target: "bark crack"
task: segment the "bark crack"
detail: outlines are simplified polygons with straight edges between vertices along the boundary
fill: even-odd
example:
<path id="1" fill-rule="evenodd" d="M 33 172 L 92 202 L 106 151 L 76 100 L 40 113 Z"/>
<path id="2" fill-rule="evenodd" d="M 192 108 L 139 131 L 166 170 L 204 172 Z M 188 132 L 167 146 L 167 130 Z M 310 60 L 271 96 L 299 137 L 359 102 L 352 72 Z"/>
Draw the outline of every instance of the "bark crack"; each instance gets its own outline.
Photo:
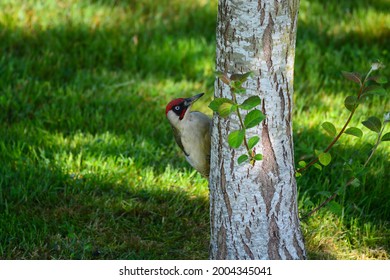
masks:
<path id="1" fill-rule="evenodd" d="M 279 253 L 280 240 L 279 233 L 279 229 L 277 225 L 275 216 L 273 215 L 272 215 L 269 222 L 269 237 L 270 239 L 268 243 L 268 254 L 270 259 L 281 259 L 281 257 Z"/>
<path id="2" fill-rule="evenodd" d="M 224 260 L 227 258 L 227 254 L 226 237 L 226 230 L 224 226 L 222 224 L 221 226 L 218 233 L 217 244 L 218 248 L 217 249 L 216 259 L 220 260 Z"/>
<path id="3" fill-rule="evenodd" d="M 285 100 L 283 90 L 284 89 L 280 88 L 279 93 L 280 101 L 281 105 L 280 116 L 281 114 L 281 119 L 284 120 L 285 118 L 284 119 L 285 111 Z"/>
<path id="4" fill-rule="evenodd" d="M 273 64 L 272 60 L 272 56 L 273 42 L 272 35 L 274 31 L 274 22 L 270 13 L 269 15 L 269 19 L 267 27 L 265 28 L 264 33 L 262 39 L 263 46 L 264 58 L 265 59 L 269 72 L 271 69 Z"/>
<path id="5" fill-rule="evenodd" d="M 241 239 L 244 249 L 247 255 L 248 255 L 251 260 L 254 260 L 254 255 L 252 251 L 251 251 L 249 247 L 245 242 L 243 239 Z"/>
<path id="6" fill-rule="evenodd" d="M 270 138 L 269 134 L 268 125 L 264 123 L 262 131 L 263 158 L 261 167 L 261 171 L 265 175 L 259 176 L 259 180 L 262 186 L 261 190 L 265 201 L 266 209 L 266 213 L 268 217 L 271 209 L 271 204 L 275 191 L 275 183 L 273 178 L 278 178 L 279 174 L 278 169 L 276 158 Z"/>
<path id="7" fill-rule="evenodd" d="M 221 167 L 221 171 L 220 184 L 222 193 L 224 200 L 225 205 L 227 209 L 229 221 L 231 220 L 232 212 L 232 210 L 229 197 L 226 188 L 226 177 L 224 169 L 224 164 L 222 163 Z"/>
<path id="8" fill-rule="evenodd" d="M 252 240 L 251 239 L 251 234 L 252 236 L 250 229 L 249 230 L 248 226 L 246 226 L 245 231 L 245 235 L 248 241 Z"/>

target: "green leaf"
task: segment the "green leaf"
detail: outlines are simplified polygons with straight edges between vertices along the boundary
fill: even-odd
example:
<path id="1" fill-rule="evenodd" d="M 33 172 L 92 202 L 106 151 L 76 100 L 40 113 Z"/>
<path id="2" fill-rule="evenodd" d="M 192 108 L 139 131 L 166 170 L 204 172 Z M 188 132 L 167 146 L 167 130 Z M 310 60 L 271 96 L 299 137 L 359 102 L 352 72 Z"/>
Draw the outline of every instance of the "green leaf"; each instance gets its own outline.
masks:
<path id="1" fill-rule="evenodd" d="M 334 137 L 335 136 L 337 132 L 335 127 L 332 123 L 328 122 L 325 122 L 321 125 L 327 133 L 332 137 Z"/>
<path id="2" fill-rule="evenodd" d="M 225 118 L 225 117 L 229 116 L 232 111 L 233 104 L 229 103 L 223 103 L 219 106 L 218 111 L 218 113 L 220 116 Z"/>
<path id="3" fill-rule="evenodd" d="M 320 164 L 316 163 L 312 166 L 315 167 L 317 169 L 322 170 L 322 166 Z"/>
<path id="4" fill-rule="evenodd" d="M 379 84 L 386 84 L 388 82 L 387 78 L 383 76 L 380 76 L 375 79 L 373 80 Z"/>
<path id="5" fill-rule="evenodd" d="M 245 128 L 251 128 L 256 126 L 265 119 L 265 117 L 263 113 L 259 110 L 258 109 L 254 109 L 247 114 L 244 120 L 244 124 Z"/>
<path id="6" fill-rule="evenodd" d="M 249 159 L 248 155 L 244 154 L 240 156 L 237 160 L 238 164 L 242 164 L 243 163 Z"/>
<path id="7" fill-rule="evenodd" d="M 363 132 L 359 128 L 353 127 L 351 127 L 347 129 L 343 132 L 346 134 L 347 134 L 360 138 L 363 136 Z"/>
<path id="8" fill-rule="evenodd" d="M 225 103 L 229 103 L 233 104 L 232 100 L 231 100 L 227 98 L 216 98 L 212 101 L 211 101 L 208 107 L 215 112 L 218 112 L 218 110 L 221 104 Z"/>
<path id="9" fill-rule="evenodd" d="M 361 75 L 359 73 L 353 72 L 345 72 L 343 71 L 342 73 L 345 78 L 356 83 L 361 84 Z"/>
<path id="10" fill-rule="evenodd" d="M 332 158 L 331 159 L 331 155 L 328 151 L 327 153 L 321 153 L 318 157 L 319 161 L 322 165 L 326 166 L 330 163 Z"/>
<path id="11" fill-rule="evenodd" d="M 232 74 L 230 77 L 231 80 L 234 81 L 240 81 L 242 83 L 246 81 L 249 76 L 252 76 L 253 72 L 252 71 L 248 71 L 250 72 L 247 72 L 243 74 Z"/>
<path id="12" fill-rule="evenodd" d="M 228 85 L 230 84 L 230 79 L 226 76 L 228 75 L 220 71 L 216 71 L 216 74 L 219 79 L 224 83 Z"/>
<path id="13" fill-rule="evenodd" d="M 246 89 L 245 89 L 241 87 L 239 88 L 234 89 L 234 92 L 237 94 L 242 94 L 246 92 Z"/>
<path id="14" fill-rule="evenodd" d="M 242 94 L 246 92 L 246 89 L 241 86 L 241 82 L 236 81 L 231 83 L 231 89 L 234 93 L 238 94 Z"/>
<path id="15" fill-rule="evenodd" d="M 249 149 L 251 149 L 259 142 L 260 138 L 261 137 L 255 136 L 251 137 L 248 141 L 248 145 Z"/>
<path id="16" fill-rule="evenodd" d="M 257 154 L 254 156 L 254 160 L 258 161 L 263 159 L 263 155 L 261 154 Z"/>
<path id="17" fill-rule="evenodd" d="M 371 77 L 367 80 L 372 80 L 379 84 L 386 84 L 388 81 L 386 77 L 382 76 L 373 76 Z"/>
<path id="18" fill-rule="evenodd" d="M 370 85 L 366 87 L 363 90 L 362 94 L 364 95 L 373 94 L 382 96 L 386 96 L 387 94 L 387 92 L 382 86 L 378 85 Z"/>
<path id="19" fill-rule="evenodd" d="M 300 161 L 299 160 L 298 165 L 303 168 L 306 167 L 307 163 L 304 161 Z"/>
<path id="20" fill-rule="evenodd" d="M 245 110 L 250 110 L 252 109 L 261 103 L 261 101 L 260 97 L 256 96 L 251 96 L 242 103 L 239 107 Z"/>
<path id="21" fill-rule="evenodd" d="M 344 102 L 345 107 L 350 111 L 352 111 L 356 106 L 358 102 L 357 97 L 355 96 L 347 96 Z"/>
<path id="22" fill-rule="evenodd" d="M 240 147 L 244 139 L 245 134 L 245 130 L 238 130 L 231 132 L 228 136 L 228 142 L 229 144 L 232 148 L 236 148 Z"/>
<path id="23" fill-rule="evenodd" d="M 380 120 L 376 117 L 375 116 L 371 116 L 366 120 L 362 122 L 363 125 L 372 131 L 379 133 L 382 125 Z"/>
<path id="24" fill-rule="evenodd" d="M 384 134 L 381 139 L 381 141 L 390 141 L 390 132 L 389 132 L 385 134 Z"/>
<path id="25" fill-rule="evenodd" d="M 298 178 L 302 176 L 302 174 L 298 172 L 295 172 L 295 177 Z"/>

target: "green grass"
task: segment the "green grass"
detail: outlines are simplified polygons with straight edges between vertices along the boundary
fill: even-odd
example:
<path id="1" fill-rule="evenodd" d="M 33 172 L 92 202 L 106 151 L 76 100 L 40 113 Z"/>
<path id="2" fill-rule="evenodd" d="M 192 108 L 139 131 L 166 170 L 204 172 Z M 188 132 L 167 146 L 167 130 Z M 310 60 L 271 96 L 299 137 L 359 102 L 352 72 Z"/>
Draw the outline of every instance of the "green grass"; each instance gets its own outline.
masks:
<path id="1" fill-rule="evenodd" d="M 215 48 L 216 1 L 150 1 L 122 1 L 92 0 L 74 1 L 2 0 L 0 4 L 0 259 L 208 259 L 209 209 L 207 182 L 188 166 L 175 144 L 164 114 L 165 104 L 175 97 L 207 92 L 196 108 L 210 114 L 207 105 L 213 95 Z M 294 135 L 296 160 L 310 157 L 316 149 L 324 148 L 330 140 L 319 127 L 323 121 L 331 121 L 339 127 L 348 116 L 343 106 L 344 98 L 357 88 L 342 79 L 340 71 L 367 71 L 371 61 L 379 58 L 386 64 L 390 64 L 390 2 L 383 0 L 333 1 L 302 0 L 298 28 L 295 79 Z M 388 259 L 390 252 L 389 144 L 380 147 L 369 167 L 369 172 L 359 188 L 347 188 L 334 202 L 342 208 L 327 206 L 310 218 L 302 221 L 309 258 L 332 259 Z M 313 169 L 298 180 L 300 212 L 305 213 L 318 205 L 349 178 L 340 167 L 344 159 L 353 156 L 355 161 L 363 161 L 366 156 L 355 152 L 366 143 L 374 141 L 374 134 L 366 131 L 361 141 L 344 136 L 333 153 L 335 160 L 320 173 Z M 389 107 L 388 99 L 373 98 L 360 108 L 351 125 L 362 128 L 361 121 L 369 115 L 381 116 Z M 381 72 L 390 78 L 389 66 Z"/>

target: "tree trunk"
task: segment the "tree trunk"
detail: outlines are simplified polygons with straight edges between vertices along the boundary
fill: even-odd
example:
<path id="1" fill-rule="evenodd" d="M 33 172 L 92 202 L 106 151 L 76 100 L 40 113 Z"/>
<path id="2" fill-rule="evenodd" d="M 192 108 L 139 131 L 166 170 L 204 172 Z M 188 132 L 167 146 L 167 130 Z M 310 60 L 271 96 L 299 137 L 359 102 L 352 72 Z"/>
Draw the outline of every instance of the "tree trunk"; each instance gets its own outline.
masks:
<path id="1" fill-rule="evenodd" d="M 263 154 L 263 160 L 255 162 L 254 166 L 248 163 L 237 165 L 237 156 L 246 153 L 244 147 L 232 151 L 227 142 L 227 136 L 230 132 L 239 128 L 239 120 L 235 114 L 225 120 L 214 113 L 213 122 L 210 183 L 211 223 L 211 238 L 210 259 L 304 259 L 306 255 L 298 218 L 296 182 L 294 175 L 293 143 L 292 136 L 292 115 L 293 75 L 297 20 L 299 0 L 246 0 L 220 0 L 218 7 L 217 42 L 217 70 L 228 74 L 254 72 L 244 85 L 247 90 L 245 95 L 237 95 L 238 103 L 253 95 L 257 95 L 262 99 L 261 109 L 267 117 L 259 126 L 246 130 L 248 138 L 257 135 L 261 137 L 255 152 Z M 215 97 L 233 98 L 229 87 L 217 79 L 215 85 Z"/>

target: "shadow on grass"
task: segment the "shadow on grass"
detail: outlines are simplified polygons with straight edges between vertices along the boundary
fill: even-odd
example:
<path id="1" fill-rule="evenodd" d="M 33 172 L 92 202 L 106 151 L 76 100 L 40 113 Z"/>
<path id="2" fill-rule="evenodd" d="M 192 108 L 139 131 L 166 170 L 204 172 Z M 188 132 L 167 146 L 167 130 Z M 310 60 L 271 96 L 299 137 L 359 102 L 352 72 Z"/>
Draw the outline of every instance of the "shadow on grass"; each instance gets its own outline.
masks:
<path id="1" fill-rule="evenodd" d="M 108 175 L 98 174 L 75 175 L 63 173 L 62 169 L 52 165 L 46 166 L 42 163 L 17 162 L 1 167 L 2 182 L 1 211 L 0 245 L 1 259 L 170 259 L 207 258 L 209 225 L 208 224 L 208 199 L 191 196 L 177 185 L 165 188 L 149 187 L 142 188 L 129 182 L 118 183 Z M 29 177 L 36 177 L 37 181 L 30 181 Z"/>
<path id="2" fill-rule="evenodd" d="M 196 66 L 201 60 L 209 59 L 209 55 L 214 55 L 215 21 L 216 15 L 210 14 L 210 10 L 195 6 L 188 8 L 186 16 L 180 17 L 174 14 L 178 8 L 177 4 L 171 7 L 172 11 L 164 8 L 159 13 L 160 6 L 149 2 L 147 6 L 138 7 L 143 9 L 137 17 L 131 15 L 133 11 L 129 10 L 121 22 L 117 22 L 111 27 L 93 27 L 81 24 L 55 25 L 51 28 L 43 29 L 38 27 L 27 29 L 14 28 L 10 29 L 5 26 L 0 25 L 0 37 L 1 41 L 0 48 L 3 55 L 0 67 L 8 81 L 12 83 L 25 78 L 41 81 L 48 81 L 52 84 L 63 86 L 72 83 L 81 83 L 79 90 L 83 90 L 91 86 L 91 83 L 99 83 L 99 78 L 85 81 L 76 75 L 85 72 L 97 75 L 103 71 L 110 72 L 127 72 L 137 79 L 151 76 L 156 79 L 174 78 L 178 80 L 183 78 L 196 79 L 202 78 L 203 71 Z M 166 16 L 158 22 L 153 17 L 153 13 Z M 139 18 L 140 22 L 145 20 L 144 25 L 135 24 L 133 17 Z M 99 4 L 109 3 L 113 1 L 98 1 Z M 83 81 L 87 87 L 82 87 Z M 115 18 L 115 14 L 110 15 Z"/>

